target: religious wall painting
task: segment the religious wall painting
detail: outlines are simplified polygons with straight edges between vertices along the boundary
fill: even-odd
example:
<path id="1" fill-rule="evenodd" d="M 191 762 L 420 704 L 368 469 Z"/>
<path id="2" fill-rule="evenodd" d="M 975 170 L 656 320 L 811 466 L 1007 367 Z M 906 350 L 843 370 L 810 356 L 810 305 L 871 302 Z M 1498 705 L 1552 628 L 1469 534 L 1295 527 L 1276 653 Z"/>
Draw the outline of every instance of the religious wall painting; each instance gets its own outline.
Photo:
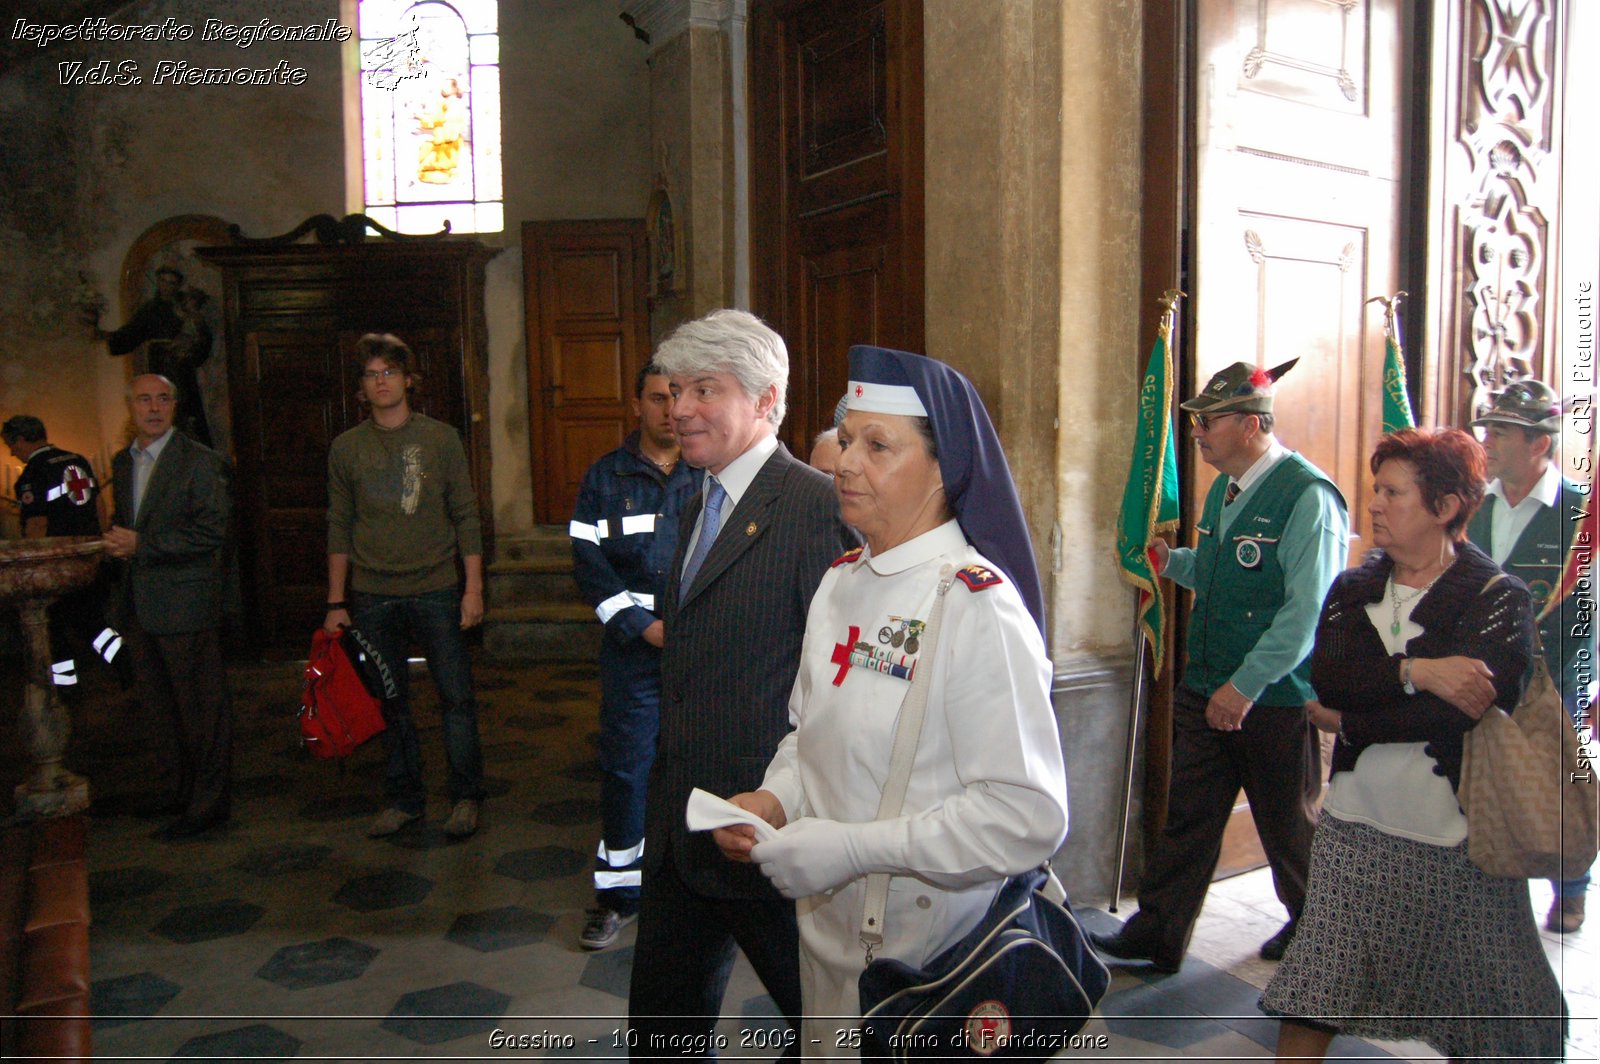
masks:
<path id="1" fill-rule="evenodd" d="M 158 372 L 172 379 L 180 392 L 176 423 L 180 430 L 225 454 L 232 454 L 231 419 L 221 313 L 221 279 L 216 269 L 194 254 L 194 248 L 229 243 L 228 226 L 222 219 L 204 215 L 181 215 L 155 223 L 136 239 L 124 256 L 117 319 L 102 321 L 100 311 L 106 300 L 85 297 L 85 316 L 112 357 L 127 359 L 129 376 L 142 372 Z"/>

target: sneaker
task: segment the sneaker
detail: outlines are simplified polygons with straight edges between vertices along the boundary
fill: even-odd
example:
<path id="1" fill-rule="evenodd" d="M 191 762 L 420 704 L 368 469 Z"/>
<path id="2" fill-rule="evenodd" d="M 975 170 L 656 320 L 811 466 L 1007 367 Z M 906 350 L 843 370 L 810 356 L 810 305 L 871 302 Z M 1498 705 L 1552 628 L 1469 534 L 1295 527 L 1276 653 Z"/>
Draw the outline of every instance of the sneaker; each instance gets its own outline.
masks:
<path id="1" fill-rule="evenodd" d="M 382 811 L 368 827 L 366 835 L 370 838 L 380 838 L 392 835 L 408 824 L 421 818 L 422 813 L 414 813 L 395 807 L 391 807 Z"/>
<path id="2" fill-rule="evenodd" d="M 586 950 L 599 950 L 607 948 L 614 943 L 622 929 L 637 918 L 637 914 L 622 914 L 606 908 L 595 908 L 587 911 L 587 919 L 579 939 L 579 945 Z"/>
<path id="3" fill-rule="evenodd" d="M 464 799 L 455 803 L 451 814 L 443 828 L 444 833 L 449 837 L 459 839 L 469 837 L 476 832 L 478 824 L 479 803 L 475 800 Z"/>

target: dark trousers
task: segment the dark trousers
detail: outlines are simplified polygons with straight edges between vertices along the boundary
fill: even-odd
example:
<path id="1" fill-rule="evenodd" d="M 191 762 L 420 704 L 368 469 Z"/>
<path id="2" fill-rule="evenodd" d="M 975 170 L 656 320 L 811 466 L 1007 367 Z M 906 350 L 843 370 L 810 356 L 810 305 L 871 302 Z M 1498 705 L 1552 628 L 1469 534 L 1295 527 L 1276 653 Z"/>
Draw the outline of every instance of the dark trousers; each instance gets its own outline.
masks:
<path id="1" fill-rule="evenodd" d="M 647 784 L 655 755 L 660 713 L 660 650 L 637 638 L 625 646 L 604 645 L 600 663 L 602 696 L 599 718 L 599 755 L 601 770 L 601 844 L 596 855 L 595 878 L 597 904 L 628 916 L 639 911 Z"/>
<path id="2" fill-rule="evenodd" d="M 774 894 L 771 899 L 708 898 L 684 883 L 668 853 L 645 874 L 629 1001 L 630 1022 L 637 1040 L 629 1054 L 632 1060 L 680 1060 L 689 1057 L 717 1055 L 705 1045 L 719 1016 L 737 948 L 742 949 L 772 998 L 797 1033 L 800 1027 L 801 999 L 798 965 L 798 935 L 793 903 Z M 798 1046 L 791 1046 L 784 1057 L 796 1057 Z"/>
<path id="3" fill-rule="evenodd" d="M 389 805 L 417 815 L 425 812 L 426 796 L 420 747 L 409 703 L 408 652 L 413 639 L 421 649 L 440 698 L 444 747 L 449 768 L 448 793 L 451 803 L 484 798 L 483 759 L 470 672 L 470 654 L 460 623 L 460 593 L 452 587 L 414 596 L 388 596 L 351 592 L 350 610 L 353 623 L 389 665 L 398 687 L 398 696 L 384 703 L 386 730 L 382 733 L 386 749 L 385 796 Z"/>
<path id="4" fill-rule="evenodd" d="M 119 651 L 113 660 L 105 659 L 103 652 L 95 648 L 95 640 L 107 631 L 107 585 L 102 577 L 90 586 L 62 596 L 49 606 L 48 615 L 52 664 L 71 662 L 71 674 L 81 679 L 85 664 L 90 661 L 104 661 L 125 683 L 132 675 Z M 108 651 L 119 645 L 113 635 L 106 638 L 103 644 Z"/>
<path id="5" fill-rule="evenodd" d="M 1312 809 L 1320 788 L 1320 745 L 1302 707 L 1254 706 L 1238 732 L 1216 731 L 1205 722 L 1206 697 L 1182 685 L 1175 690 L 1173 762 L 1167 823 L 1160 839 L 1147 860 L 1138 896 L 1139 910 L 1123 927 L 1125 939 L 1162 961 L 1176 962 L 1183 956 L 1219 859 L 1224 832 L 1238 792 L 1243 787 L 1273 876 L 1276 893 L 1293 920 L 1298 918 L 1304 902 L 1314 821 Z"/>
<path id="6" fill-rule="evenodd" d="M 147 719 L 153 722 L 169 718 L 175 731 L 178 750 L 175 796 L 191 819 L 229 816 L 232 755 L 231 702 L 216 628 L 172 635 L 155 635 L 144 630 L 134 618 L 129 620 L 122 634 L 132 658 L 136 690 Z"/>

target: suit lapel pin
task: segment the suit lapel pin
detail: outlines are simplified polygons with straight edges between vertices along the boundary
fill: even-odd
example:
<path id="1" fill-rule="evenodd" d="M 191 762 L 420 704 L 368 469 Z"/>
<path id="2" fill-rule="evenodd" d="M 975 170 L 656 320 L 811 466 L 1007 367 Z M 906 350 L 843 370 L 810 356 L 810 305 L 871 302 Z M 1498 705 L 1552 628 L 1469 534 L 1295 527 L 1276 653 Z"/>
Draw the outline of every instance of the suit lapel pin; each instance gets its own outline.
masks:
<path id="1" fill-rule="evenodd" d="M 757 525 L 753 520 L 746 525 L 745 533 L 747 537 L 755 535 L 757 531 Z"/>

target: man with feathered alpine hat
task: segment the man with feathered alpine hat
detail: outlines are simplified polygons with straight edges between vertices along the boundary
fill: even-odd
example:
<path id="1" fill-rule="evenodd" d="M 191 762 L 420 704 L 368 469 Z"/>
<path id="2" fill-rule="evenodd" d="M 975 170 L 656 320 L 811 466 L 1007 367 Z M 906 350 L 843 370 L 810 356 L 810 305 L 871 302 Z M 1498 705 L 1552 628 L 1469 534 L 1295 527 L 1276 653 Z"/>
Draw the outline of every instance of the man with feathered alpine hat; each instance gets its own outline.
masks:
<path id="1" fill-rule="evenodd" d="M 1266 370 L 1240 361 L 1217 372 L 1199 394 L 1181 405 L 1190 415 L 1200 456 L 1220 473 L 1206 497 L 1194 548 L 1156 547 L 1162 575 L 1196 592 L 1188 630 L 1186 667 L 1174 694 L 1174 732 L 1169 807 L 1164 833 L 1147 858 L 1139 892 L 1140 909 L 1116 934 L 1092 936 L 1098 949 L 1113 958 L 1150 961 L 1158 971 L 1177 971 L 1218 861 L 1222 839 L 1236 795 L 1243 786 L 1289 922 L 1260 948 L 1264 959 L 1282 959 L 1304 902 L 1314 799 L 1320 789 L 1320 744 L 1303 708 L 1311 696 L 1308 659 L 1323 597 L 1347 558 L 1348 519 L 1343 496 L 1322 471 L 1278 442 L 1274 434 L 1275 383 L 1295 361 Z"/>

